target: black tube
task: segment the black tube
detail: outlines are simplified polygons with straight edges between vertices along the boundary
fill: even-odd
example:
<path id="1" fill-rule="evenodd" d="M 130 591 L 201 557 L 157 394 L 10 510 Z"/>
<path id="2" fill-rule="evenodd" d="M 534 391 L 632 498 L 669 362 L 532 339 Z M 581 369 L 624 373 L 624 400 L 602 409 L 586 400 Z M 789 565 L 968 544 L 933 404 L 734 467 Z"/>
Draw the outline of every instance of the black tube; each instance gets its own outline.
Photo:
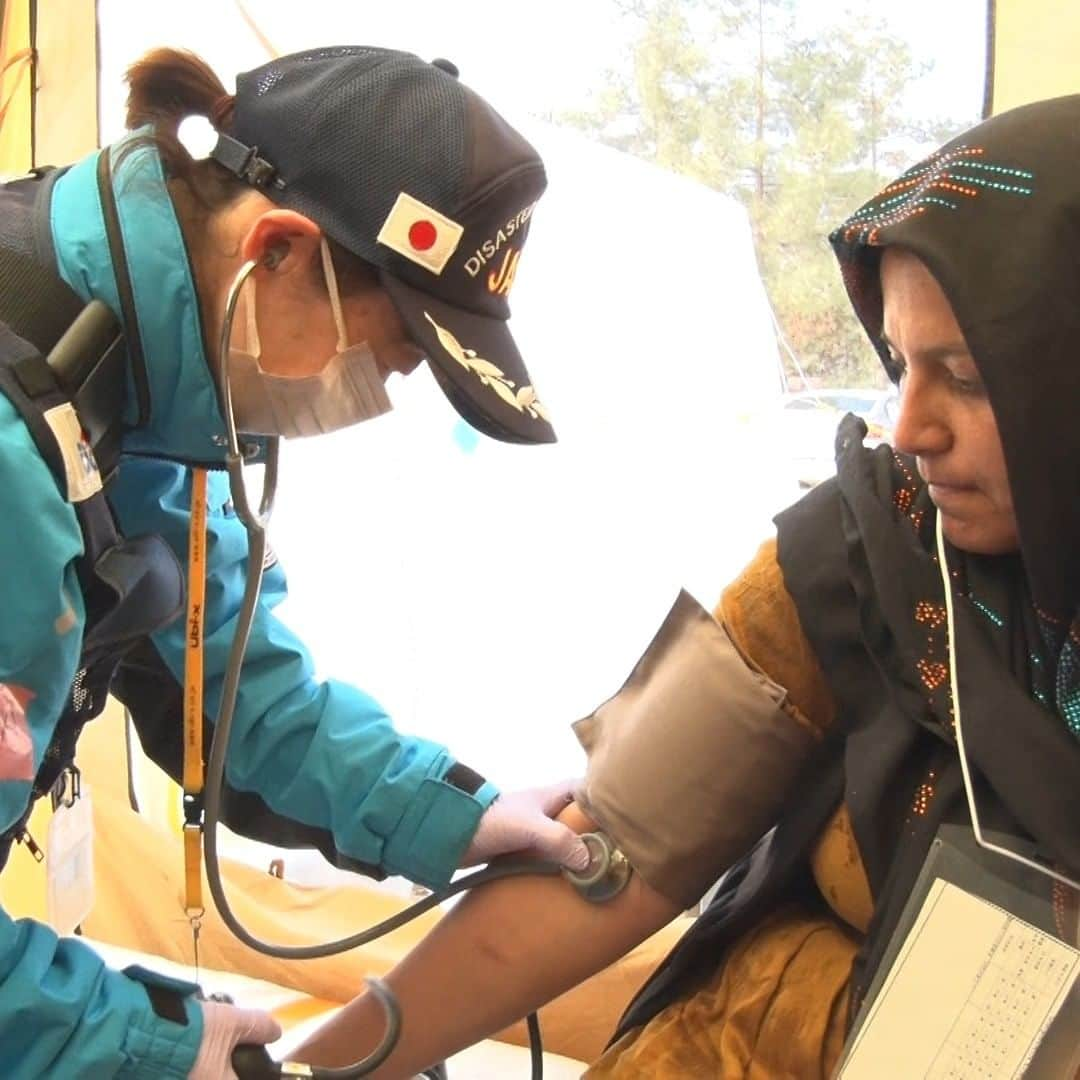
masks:
<path id="1" fill-rule="evenodd" d="M 543 1049 L 538 1017 L 537 1013 L 533 1012 L 528 1015 L 527 1022 L 530 1044 L 531 1074 L 531 1080 L 542 1080 L 543 1074 Z"/>
<path id="2" fill-rule="evenodd" d="M 239 1080 L 275 1080 L 282 1076 L 302 1075 L 317 1080 L 354 1080 L 369 1075 L 386 1060 L 398 1042 L 401 1024 L 401 1013 L 395 997 L 379 979 L 367 979 L 368 988 L 378 1000 L 386 1015 L 386 1026 L 379 1045 L 362 1060 L 341 1068 L 319 1067 L 303 1065 L 297 1068 L 295 1063 L 273 1061 L 264 1045 L 242 1044 L 236 1047 L 231 1056 L 231 1065 Z"/>

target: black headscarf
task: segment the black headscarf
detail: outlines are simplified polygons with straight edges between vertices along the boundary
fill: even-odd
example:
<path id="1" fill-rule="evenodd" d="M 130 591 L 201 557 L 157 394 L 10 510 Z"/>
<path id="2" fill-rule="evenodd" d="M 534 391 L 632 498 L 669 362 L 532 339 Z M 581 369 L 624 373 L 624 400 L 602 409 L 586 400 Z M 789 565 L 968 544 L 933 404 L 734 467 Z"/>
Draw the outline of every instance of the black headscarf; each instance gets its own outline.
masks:
<path id="1" fill-rule="evenodd" d="M 1020 538 L 1019 553 L 991 558 L 946 548 L 956 605 L 956 655 L 965 739 L 983 823 L 1034 844 L 1036 852 L 1075 874 L 1080 870 L 1080 426 L 1075 415 L 1080 405 L 1080 95 L 1030 105 L 987 121 L 947 145 L 887 187 L 831 235 L 850 298 L 888 370 L 890 358 L 882 342 L 880 255 L 884 246 L 902 246 L 924 261 L 949 300 L 984 383 L 1000 432 Z M 969 821 L 954 733 L 944 598 L 934 541 L 935 512 L 912 461 L 887 449 L 864 450 L 860 423 L 849 416 L 837 438 L 837 479 L 778 518 L 780 563 L 804 626 L 836 695 L 844 739 L 844 793 L 875 900 L 875 919 L 855 972 L 856 998 L 869 981 L 940 824 Z"/>
<path id="2" fill-rule="evenodd" d="M 1053 617 L 1072 619 L 1080 606 L 1080 340 L 1080 94 L 1024 106 L 983 122 L 904 174 L 848 219 L 831 237 L 854 308 L 888 369 L 888 357 L 881 343 L 882 307 L 878 269 L 882 247 L 894 244 L 911 250 L 926 264 L 946 294 L 986 386 L 1001 435 L 1019 528 L 1024 564 L 1035 602 Z"/>
<path id="3" fill-rule="evenodd" d="M 991 558 L 946 547 L 955 600 L 957 666 L 964 735 L 982 824 L 1031 843 L 1038 854 L 1076 875 L 1080 870 L 1080 511 L 1080 287 L 1080 95 L 1027 106 L 986 121 L 906 172 L 831 235 L 852 304 L 888 369 L 889 357 L 882 343 L 881 249 L 896 244 L 920 256 L 948 297 L 985 385 L 1000 432 L 1020 538 L 1020 552 Z M 778 825 L 725 878 L 713 902 L 641 992 L 620 1023 L 619 1033 L 645 1022 L 711 971 L 734 939 L 783 898 L 799 895 L 812 905 L 817 892 L 806 871 L 807 854 L 841 799 L 846 803 L 874 898 L 874 918 L 854 968 L 852 1004 L 856 1007 L 875 973 L 940 824 L 969 821 L 954 733 L 943 588 L 934 543 L 935 510 L 911 460 L 884 447 L 864 449 L 862 421 L 847 417 L 837 437 L 837 475 L 777 518 L 779 562 L 799 617 L 837 699 L 838 721 Z"/>

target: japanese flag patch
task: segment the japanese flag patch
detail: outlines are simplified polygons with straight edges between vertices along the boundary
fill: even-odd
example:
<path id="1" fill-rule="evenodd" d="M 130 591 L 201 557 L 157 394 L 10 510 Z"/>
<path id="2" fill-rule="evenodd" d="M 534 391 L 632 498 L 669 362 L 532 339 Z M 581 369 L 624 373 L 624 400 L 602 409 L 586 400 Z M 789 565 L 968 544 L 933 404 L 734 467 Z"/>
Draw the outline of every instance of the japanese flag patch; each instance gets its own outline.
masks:
<path id="1" fill-rule="evenodd" d="M 457 247 L 464 231 L 463 227 L 405 192 L 401 192 L 381 228 L 376 240 L 436 275 L 440 275 Z"/>

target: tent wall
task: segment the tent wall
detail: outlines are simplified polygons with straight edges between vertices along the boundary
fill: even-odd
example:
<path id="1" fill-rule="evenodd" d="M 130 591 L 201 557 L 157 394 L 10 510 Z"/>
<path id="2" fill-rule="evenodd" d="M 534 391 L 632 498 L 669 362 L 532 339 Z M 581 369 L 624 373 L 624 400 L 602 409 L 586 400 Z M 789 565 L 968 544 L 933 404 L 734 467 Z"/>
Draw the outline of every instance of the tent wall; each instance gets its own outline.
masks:
<path id="1" fill-rule="evenodd" d="M 35 107 L 35 165 L 61 165 L 80 158 L 98 146 L 98 74 L 96 0 L 36 0 L 37 96 Z"/>
<path id="2" fill-rule="evenodd" d="M 38 165 L 65 164 L 85 154 L 98 145 L 98 82 L 96 0 L 6 0 L 2 5 L 2 36 L 0 50 L 0 176 L 21 174 Z"/>
<path id="3" fill-rule="evenodd" d="M 989 0 L 989 29 L 986 114 L 997 113 L 1035 100 L 1080 92 L 1080 68 L 1075 60 L 1080 50 L 1080 5 L 1073 0 Z"/>
<path id="4" fill-rule="evenodd" d="M 25 0 L 7 0 L 0 4 L 0 105 L 0 177 L 26 172 L 32 163 L 32 100 L 33 66 L 31 55 L 31 4 Z"/>
<path id="5" fill-rule="evenodd" d="M 73 160 L 99 145 L 97 0 L 0 0 L 0 176 L 19 174 L 36 165 L 61 163 Z M 1080 71 L 1074 62 L 1080 45 L 1080 5 L 1073 0 L 988 0 L 988 36 L 985 111 L 987 115 L 1041 98 L 1080 91 Z M 240 10 L 250 25 L 251 19 L 241 4 Z"/>

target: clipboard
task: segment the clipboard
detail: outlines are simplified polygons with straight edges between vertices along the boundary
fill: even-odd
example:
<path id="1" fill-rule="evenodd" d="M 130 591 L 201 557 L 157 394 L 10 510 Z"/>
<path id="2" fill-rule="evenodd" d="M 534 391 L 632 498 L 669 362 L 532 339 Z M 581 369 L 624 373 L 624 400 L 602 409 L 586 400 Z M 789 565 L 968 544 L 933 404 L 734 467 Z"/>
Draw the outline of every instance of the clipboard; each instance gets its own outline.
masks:
<path id="1" fill-rule="evenodd" d="M 1023 1077 L 1027 1080 L 1073 1080 L 1080 1072 L 1080 949 L 1077 942 L 1063 940 L 1045 876 L 979 848 L 969 827 L 945 825 L 939 831 L 858 1014 L 836 1073 L 837 1080 L 983 1080 L 987 1077 Z M 993 837 L 995 841 L 1018 846 L 1014 837 Z"/>

